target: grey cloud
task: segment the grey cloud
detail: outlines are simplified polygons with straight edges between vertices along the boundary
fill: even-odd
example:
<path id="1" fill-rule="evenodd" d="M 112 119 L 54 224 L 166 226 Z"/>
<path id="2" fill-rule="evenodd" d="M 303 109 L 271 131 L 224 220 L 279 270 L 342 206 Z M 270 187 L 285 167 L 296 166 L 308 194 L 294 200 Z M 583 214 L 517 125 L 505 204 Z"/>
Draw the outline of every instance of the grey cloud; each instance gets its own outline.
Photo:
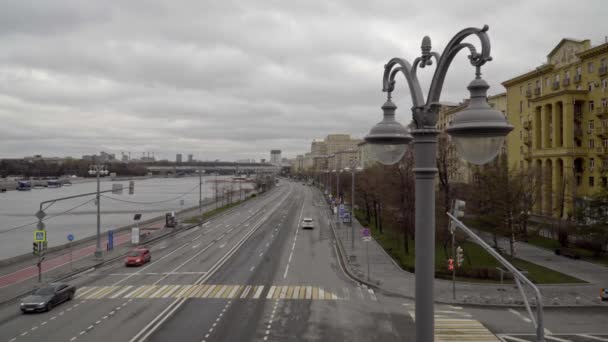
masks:
<path id="1" fill-rule="evenodd" d="M 386 96 L 380 91 L 383 66 L 390 57 L 404 57 L 413 60 L 419 53 L 420 41 L 425 34 L 431 36 L 435 50 L 441 51 L 455 33 L 464 27 L 490 25 L 494 61 L 486 65 L 483 71 L 493 93 L 503 92 L 500 82 L 529 70 L 544 62 L 546 55 L 562 37 L 590 38 L 595 45 L 602 42 L 604 33 L 594 23 L 602 23 L 603 2 L 595 0 L 578 5 L 586 16 L 571 16 L 571 1 L 427 1 L 423 2 L 381 1 L 196 1 L 175 2 L 150 0 L 88 2 L 73 0 L 57 0 L 50 2 L 13 1 L 5 5 L 0 15 L 0 115 L 0 158 L 36 153 L 77 156 L 102 150 L 142 152 L 152 151 L 170 158 L 178 151 L 209 159 L 267 158 L 268 150 L 276 148 L 292 154 L 304 152 L 312 139 L 334 132 L 348 132 L 360 137 L 380 118 L 380 106 Z M 460 53 L 446 78 L 442 100 L 458 101 L 468 96 L 466 86 L 473 77 L 474 70 L 467 64 L 466 53 Z M 409 123 L 411 102 L 405 81 L 400 77 L 395 95 L 399 119 Z M 420 71 L 421 82 L 428 87 L 433 69 Z"/>

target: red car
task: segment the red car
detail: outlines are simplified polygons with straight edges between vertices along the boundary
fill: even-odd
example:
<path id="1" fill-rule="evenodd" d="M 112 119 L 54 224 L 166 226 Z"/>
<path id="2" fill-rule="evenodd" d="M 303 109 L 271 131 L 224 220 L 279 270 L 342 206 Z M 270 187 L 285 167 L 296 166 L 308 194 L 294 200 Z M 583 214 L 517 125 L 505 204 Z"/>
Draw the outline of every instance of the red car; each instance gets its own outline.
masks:
<path id="1" fill-rule="evenodd" d="M 145 248 L 140 248 L 132 251 L 127 255 L 125 262 L 125 266 L 139 266 L 143 265 L 143 264 L 151 261 L 151 254 L 149 250 Z"/>

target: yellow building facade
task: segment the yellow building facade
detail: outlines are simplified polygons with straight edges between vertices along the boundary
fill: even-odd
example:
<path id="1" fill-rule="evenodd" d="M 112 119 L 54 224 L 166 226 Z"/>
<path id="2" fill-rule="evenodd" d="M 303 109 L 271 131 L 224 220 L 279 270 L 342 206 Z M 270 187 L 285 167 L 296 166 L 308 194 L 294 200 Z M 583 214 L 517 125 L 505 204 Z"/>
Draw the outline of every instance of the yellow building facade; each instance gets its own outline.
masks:
<path id="1" fill-rule="evenodd" d="M 542 185 L 537 192 L 534 213 L 546 216 L 567 218 L 573 216 L 576 203 L 607 185 L 606 172 L 608 168 L 608 43 L 592 47 L 589 40 L 564 39 L 548 54 L 546 63 L 531 71 L 503 82 L 507 92 L 507 116 L 514 129 L 509 135 L 507 142 L 509 164 L 522 170 L 534 167 L 540 171 Z"/>

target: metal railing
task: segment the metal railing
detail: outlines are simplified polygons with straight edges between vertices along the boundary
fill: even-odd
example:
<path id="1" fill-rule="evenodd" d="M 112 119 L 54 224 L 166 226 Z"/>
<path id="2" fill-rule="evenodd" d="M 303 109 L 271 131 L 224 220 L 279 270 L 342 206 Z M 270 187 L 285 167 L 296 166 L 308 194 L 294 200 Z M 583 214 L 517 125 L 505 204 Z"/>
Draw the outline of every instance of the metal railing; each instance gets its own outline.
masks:
<path id="1" fill-rule="evenodd" d="M 522 296 L 523 300 L 531 321 L 536 330 L 537 341 L 544 342 L 544 326 L 543 311 L 542 296 L 537 286 L 534 285 L 523 273 L 510 263 L 482 239 L 467 227 L 453 215 L 451 213 L 447 212 L 448 217 L 450 218 L 457 228 L 459 228 L 463 231 L 485 250 L 504 266 L 508 271 L 512 273 L 517 286 Z M 533 314 L 532 309 L 524 291 L 522 284 L 522 282 L 530 287 L 534 293 L 536 300 L 536 315 Z"/>

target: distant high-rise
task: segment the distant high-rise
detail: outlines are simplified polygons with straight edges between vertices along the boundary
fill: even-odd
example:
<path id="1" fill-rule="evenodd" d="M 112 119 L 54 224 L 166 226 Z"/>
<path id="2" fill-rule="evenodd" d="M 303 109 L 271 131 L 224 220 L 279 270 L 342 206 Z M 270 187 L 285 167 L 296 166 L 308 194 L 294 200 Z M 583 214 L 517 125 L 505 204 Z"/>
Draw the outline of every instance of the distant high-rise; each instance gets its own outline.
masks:
<path id="1" fill-rule="evenodd" d="M 188 154 L 188 162 L 192 162 L 194 161 L 193 156 L 193 154 Z"/>
<path id="2" fill-rule="evenodd" d="M 270 161 L 270 163 L 276 165 L 280 165 L 281 163 L 281 150 L 271 150 Z"/>
<path id="3" fill-rule="evenodd" d="M 182 163 L 182 154 L 176 154 L 176 163 Z"/>

